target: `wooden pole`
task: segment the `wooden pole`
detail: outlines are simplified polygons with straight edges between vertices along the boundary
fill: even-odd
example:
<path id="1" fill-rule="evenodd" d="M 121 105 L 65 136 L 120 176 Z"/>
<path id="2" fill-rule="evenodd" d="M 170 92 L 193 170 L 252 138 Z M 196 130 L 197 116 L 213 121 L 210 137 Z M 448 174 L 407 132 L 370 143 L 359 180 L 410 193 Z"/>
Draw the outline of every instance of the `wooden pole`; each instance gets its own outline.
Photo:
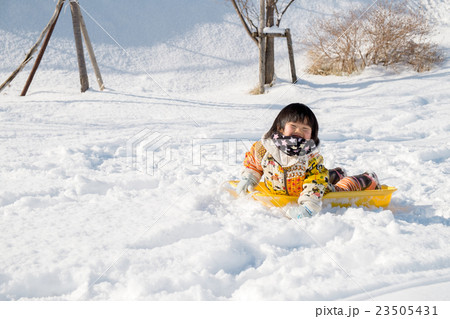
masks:
<path id="1" fill-rule="evenodd" d="M 63 6 L 65 0 L 59 0 L 57 4 L 54 12 L 49 22 L 41 33 L 37 41 L 26 55 L 23 61 L 20 65 L 8 78 L 5 82 L 0 85 L 0 92 L 10 84 L 17 75 L 26 65 L 32 58 L 33 55 L 42 41 L 42 40 L 47 33 L 50 28 L 55 22 L 56 18 L 61 10 L 60 8 Z"/>
<path id="2" fill-rule="evenodd" d="M 81 10 L 79 10 L 79 6 L 77 2 L 79 14 L 80 21 L 80 25 L 83 37 L 85 41 L 86 47 L 92 64 L 100 90 L 104 90 L 104 85 L 100 71 L 97 62 L 91 42 L 88 34 L 84 19 L 81 13 Z"/>
<path id="3" fill-rule="evenodd" d="M 275 42 L 273 37 L 266 37 L 265 40 L 265 84 L 273 85 L 274 78 L 275 72 Z M 266 4 L 265 27 L 270 27 L 274 26 L 274 14 L 275 0 L 266 0 Z"/>
<path id="4" fill-rule="evenodd" d="M 33 79 L 36 72 L 39 66 L 47 46 L 51 37 L 57 21 L 63 6 L 64 0 L 63 0 L 58 3 L 59 7 L 59 9 L 57 6 L 57 14 L 47 33 L 42 46 L 38 55 L 24 87 L 21 93 L 21 96 L 25 96 Z"/>
<path id="5" fill-rule="evenodd" d="M 78 63 L 80 76 L 81 92 L 85 92 L 89 88 L 89 84 L 84 56 L 83 46 L 81 33 L 80 22 L 80 15 L 79 8 L 76 2 L 70 1 L 74 35 L 76 47 Z"/>
<path id="6" fill-rule="evenodd" d="M 294 56 L 293 52 L 292 41 L 290 30 L 288 27 L 285 31 L 287 42 L 288 51 L 290 63 L 291 75 L 292 79 L 292 83 L 296 83 L 297 81 L 296 71 L 295 66 Z"/>
<path id="7" fill-rule="evenodd" d="M 265 24 L 265 0 L 260 0 L 260 6 L 259 29 L 259 83 L 259 92 L 260 94 L 264 93 L 265 75 L 265 43 L 266 37 L 265 39 L 263 28 L 264 30 Z"/>

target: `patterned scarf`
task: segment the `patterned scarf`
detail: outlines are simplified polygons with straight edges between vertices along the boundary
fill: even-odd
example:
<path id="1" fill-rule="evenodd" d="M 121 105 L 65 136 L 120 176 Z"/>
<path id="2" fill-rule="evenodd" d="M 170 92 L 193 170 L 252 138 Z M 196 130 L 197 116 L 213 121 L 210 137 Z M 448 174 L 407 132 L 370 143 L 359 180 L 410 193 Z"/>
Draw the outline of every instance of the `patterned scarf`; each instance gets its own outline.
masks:
<path id="1" fill-rule="evenodd" d="M 272 139 L 279 150 L 288 155 L 289 156 L 303 156 L 312 152 L 316 149 L 316 145 L 312 139 L 308 140 L 298 137 L 290 136 L 286 136 L 280 133 L 272 133 Z"/>

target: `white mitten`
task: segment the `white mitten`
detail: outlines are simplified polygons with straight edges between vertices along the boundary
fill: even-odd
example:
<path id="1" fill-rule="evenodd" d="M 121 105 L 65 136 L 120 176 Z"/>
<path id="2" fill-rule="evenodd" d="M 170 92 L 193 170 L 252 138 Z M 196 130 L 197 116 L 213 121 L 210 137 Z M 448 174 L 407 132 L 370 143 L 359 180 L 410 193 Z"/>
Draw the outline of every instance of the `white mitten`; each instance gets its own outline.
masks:
<path id="1" fill-rule="evenodd" d="M 259 183 L 259 181 L 256 176 L 249 174 L 250 175 L 243 176 L 241 180 L 236 187 L 236 191 L 238 195 L 245 195 L 247 191 L 253 191 L 254 187 Z"/>
<path id="2" fill-rule="evenodd" d="M 304 203 L 297 206 L 292 207 L 288 209 L 287 214 L 290 217 L 294 219 L 300 219 L 308 217 L 311 217 L 318 214 L 319 213 L 321 209 L 321 205 L 317 204 L 313 202 L 304 202 Z"/>

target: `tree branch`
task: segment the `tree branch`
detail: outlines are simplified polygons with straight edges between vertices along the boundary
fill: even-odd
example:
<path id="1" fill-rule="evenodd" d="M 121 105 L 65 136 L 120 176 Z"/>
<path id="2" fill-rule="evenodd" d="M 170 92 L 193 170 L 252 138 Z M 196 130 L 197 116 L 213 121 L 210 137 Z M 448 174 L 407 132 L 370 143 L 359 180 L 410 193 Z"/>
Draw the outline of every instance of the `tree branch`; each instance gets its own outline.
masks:
<path id="1" fill-rule="evenodd" d="M 259 45 L 258 41 L 253 35 L 246 21 L 245 20 L 243 15 L 235 0 L 230 0 L 238 15 L 247 33 L 255 43 L 257 45 Z"/>
<path id="2" fill-rule="evenodd" d="M 277 7 L 277 5 L 275 5 L 276 10 L 277 14 L 277 19 L 276 26 L 279 27 L 282 17 L 287 10 L 290 6 L 295 0 L 290 0 L 290 1 L 284 8 L 281 13 L 280 15 Z"/>

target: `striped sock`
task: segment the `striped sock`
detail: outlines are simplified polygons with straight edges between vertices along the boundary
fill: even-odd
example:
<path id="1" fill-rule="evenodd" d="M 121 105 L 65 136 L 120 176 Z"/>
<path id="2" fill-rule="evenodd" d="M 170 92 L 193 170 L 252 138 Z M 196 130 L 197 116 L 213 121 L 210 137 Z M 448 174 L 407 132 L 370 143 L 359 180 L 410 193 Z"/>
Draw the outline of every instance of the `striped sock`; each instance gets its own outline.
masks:
<path id="1" fill-rule="evenodd" d="M 358 178 L 351 176 L 341 179 L 337 184 L 333 185 L 335 186 L 335 191 L 359 191 L 363 189 L 363 187 L 360 182 Z"/>

